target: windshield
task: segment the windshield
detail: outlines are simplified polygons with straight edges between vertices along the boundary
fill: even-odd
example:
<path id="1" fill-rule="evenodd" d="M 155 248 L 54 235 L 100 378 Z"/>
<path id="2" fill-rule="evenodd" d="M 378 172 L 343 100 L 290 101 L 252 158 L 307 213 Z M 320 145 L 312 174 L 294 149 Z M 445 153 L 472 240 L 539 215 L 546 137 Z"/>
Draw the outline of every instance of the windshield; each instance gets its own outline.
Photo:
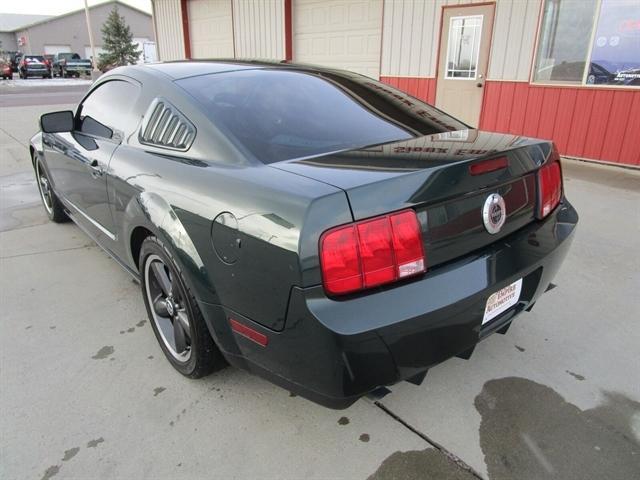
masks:
<path id="1" fill-rule="evenodd" d="M 369 146 L 452 130 L 466 129 L 465 125 L 424 103 L 388 86 L 356 74 L 294 70 L 257 69 L 205 75 L 183 79 L 176 82 L 196 99 L 212 122 L 232 139 L 265 164 L 289 159 L 320 155 L 324 153 Z"/>

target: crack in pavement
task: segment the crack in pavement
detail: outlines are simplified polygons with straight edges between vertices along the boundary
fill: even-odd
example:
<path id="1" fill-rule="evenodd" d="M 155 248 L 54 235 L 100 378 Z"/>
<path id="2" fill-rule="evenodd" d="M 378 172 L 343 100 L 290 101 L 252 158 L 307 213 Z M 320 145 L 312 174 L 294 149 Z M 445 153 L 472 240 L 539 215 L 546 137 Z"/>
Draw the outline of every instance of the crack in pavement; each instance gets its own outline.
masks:
<path id="1" fill-rule="evenodd" d="M 4 260 L 5 259 L 10 259 L 29 256 L 61 252 L 70 251 L 88 248 L 96 246 L 92 244 L 85 244 L 85 245 L 74 247 L 64 248 L 53 250 L 42 251 L 18 254 L 7 256 L 1 256 L 0 259 Z"/>
<path id="2" fill-rule="evenodd" d="M 374 401 L 373 404 L 379 408 L 385 413 L 410 431 L 418 436 L 429 444 L 462 469 L 466 471 L 479 480 L 484 480 L 480 473 L 478 472 L 456 455 L 447 449 L 442 445 L 431 438 L 411 425 L 384 405 L 378 401 Z"/>
<path id="3" fill-rule="evenodd" d="M 10 133 L 6 130 L 4 128 L 0 127 L 0 131 L 4 132 L 4 133 L 18 143 L 24 147 L 28 148 L 28 145 L 24 143 Z"/>

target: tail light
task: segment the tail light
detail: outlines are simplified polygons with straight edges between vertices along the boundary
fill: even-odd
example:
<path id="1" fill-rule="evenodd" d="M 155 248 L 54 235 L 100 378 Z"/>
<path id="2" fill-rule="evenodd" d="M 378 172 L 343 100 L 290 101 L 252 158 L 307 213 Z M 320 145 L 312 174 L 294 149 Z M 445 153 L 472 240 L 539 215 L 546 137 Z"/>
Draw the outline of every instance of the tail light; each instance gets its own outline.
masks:
<path id="1" fill-rule="evenodd" d="M 555 149 L 552 153 L 552 157 L 549 162 L 538 171 L 538 218 L 543 219 L 553 211 L 560 202 L 562 194 L 562 174 L 558 155 Z"/>
<path id="2" fill-rule="evenodd" d="M 324 288 L 327 293 L 335 295 L 350 293 L 390 283 L 425 272 L 425 258 L 420 227 L 415 211 L 405 210 L 399 212 L 334 228 L 324 233 L 320 240 L 320 259 Z"/>

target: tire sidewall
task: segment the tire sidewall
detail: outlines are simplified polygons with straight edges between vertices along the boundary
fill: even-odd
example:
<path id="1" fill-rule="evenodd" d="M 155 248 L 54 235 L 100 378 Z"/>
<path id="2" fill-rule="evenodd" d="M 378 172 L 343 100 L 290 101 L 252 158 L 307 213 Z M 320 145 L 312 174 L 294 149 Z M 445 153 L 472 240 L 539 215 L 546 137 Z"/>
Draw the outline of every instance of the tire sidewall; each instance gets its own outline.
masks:
<path id="1" fill-rule="evenodd" d="M 197 359 L 200 354 L 197 350 L 199 344 L 198 339 L 198 330 L 195 326 L 195 316 L 194 307 L 180 270 L 169 251 L 166 248 L 156 237 L 149 237 L 143 241 L 141 249 L 139 266 L 141 291 L 143 298 L 149 321 L 159 345 L 166 357 L 177 370 L 184 375 L 191 376 L 196 368 Z M 165 343 L 154 320 L 146 289 L 146 280 L 145 271 L 148 258 L 152 255 L 158 255 L 171 271 L 174 282 L 177 282 L 181 295 L 185 300 L 185 306 L 189 316 L 191 345 L 191 354 L 189 358 L 186 362 L 181 362 L 172 355 Z"/>
<path id="2" fill-rule="evenodd" d="M 52 221 L 58 223 L 63 222 L 67 220 L 67 216 L 60 201 L 56 195 L 51 182 L 51 178 L 42 160 L 36 155 L 34 158 L 34 168 L 36 175 L 37 186 L 41 201 L 43 204 L 43 208 L 48 218 Z M 49 182 L 49 186 L 51 197 L 51 211 L 48 211 L 45 205 L 37 172 L 39 168 L 42 173 L 43 172 Z"/>

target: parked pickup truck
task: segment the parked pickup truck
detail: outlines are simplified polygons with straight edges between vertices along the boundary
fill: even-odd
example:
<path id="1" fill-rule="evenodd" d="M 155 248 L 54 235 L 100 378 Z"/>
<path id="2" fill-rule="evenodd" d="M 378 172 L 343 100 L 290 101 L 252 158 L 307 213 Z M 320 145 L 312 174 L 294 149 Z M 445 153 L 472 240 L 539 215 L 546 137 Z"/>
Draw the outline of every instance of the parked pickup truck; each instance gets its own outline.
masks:
<path id="1" fill-rule="evenodd" d="M 78 77 L 82 74 L 90 75 L 92 68 L 92 63 L 90 59 L 82 59 L 78 53 L 64 52 L 66 53 L 56 53 L 53 58 L 52 65 L 54 76 L 67 77 L 73 76 Z"/>

